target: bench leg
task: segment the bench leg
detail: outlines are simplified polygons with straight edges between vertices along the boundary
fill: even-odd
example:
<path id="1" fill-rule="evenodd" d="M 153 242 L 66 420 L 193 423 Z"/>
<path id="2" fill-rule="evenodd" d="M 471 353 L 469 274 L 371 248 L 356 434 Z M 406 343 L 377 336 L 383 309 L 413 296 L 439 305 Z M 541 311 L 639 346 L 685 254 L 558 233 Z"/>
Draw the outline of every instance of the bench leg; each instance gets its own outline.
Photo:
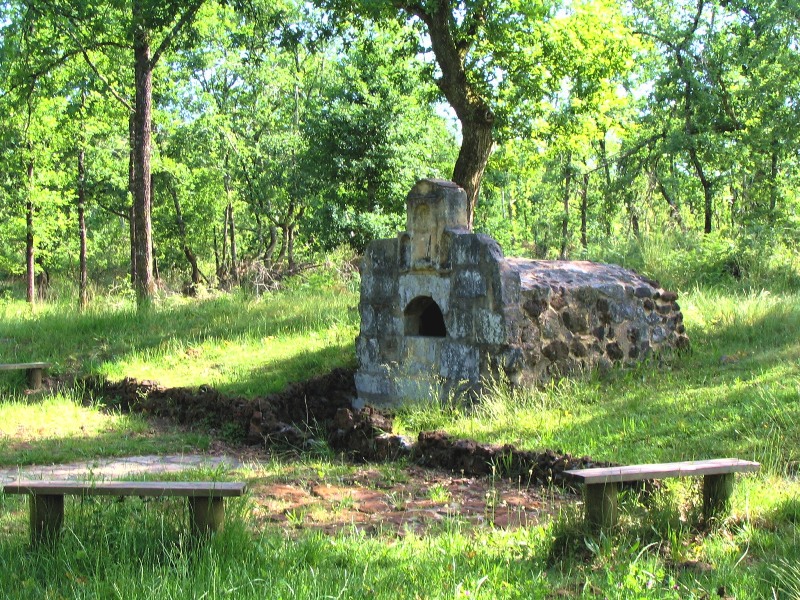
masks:
<path id="1" fill-rule="evenodd" d="M 60 532 L 64 516 L 64 495 L 31 494 L 29 499 L 30 509 L 30 523 L 31 543 L 35 546 L 41 543 L 51 543 L 56 540 Z"/>
<path id="2" fill-rule="evenodd" d="M 704 520 L 707 524 L 712 520 L 726 515 L 730 508 L 730 500 L 733 490 L 735 473 L 725 473 L 716 475 L 705 475 L 703 481 L 703 514 Z"/>
<path id="3" fill-rule="evenodd" d="M 32 390 L 39 390 L 42 386 L 43 372 L 43 368 L 29 368 L 27 371 L 28 388 Z"/>
<path id="4" fill-rule="evenodd" d="M 585 499 L 586 517 L 588 525 L 594 529 L 608 529 L 612 528 L 616 525 L 618 512 L 617 505 L 618 489 L 619 485 L 615 483 L 595 484 L 586 485 L 585 492 Z"/>
<path id="5" fill-rule="evenodd" d="M 188 502 L 190 517 L 190 524 L 192 532 L 196 535 L 206 535 L 223 529 L 225 512 L 223 498 L 193 497 L 189 497 Z"/>

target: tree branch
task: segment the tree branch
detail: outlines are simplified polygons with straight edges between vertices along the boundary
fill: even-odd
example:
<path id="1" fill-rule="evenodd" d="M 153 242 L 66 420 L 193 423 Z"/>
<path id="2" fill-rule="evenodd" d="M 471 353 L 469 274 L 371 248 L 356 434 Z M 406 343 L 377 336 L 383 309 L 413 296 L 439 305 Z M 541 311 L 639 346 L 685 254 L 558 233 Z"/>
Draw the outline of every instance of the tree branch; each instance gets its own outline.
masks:
<path id="1" fill-rule="evenodd" d="M 167 50 L 174 39 L 188 23 L 190 23 L 199 10 L 205 0 L 197 0 L 194 5 L 189 7 L 163 39 L 158 47 L 153 54 L 150 63 L 151 68 L 157 64 L 162 54 Z"/>
<path id="2" fill-rule="evenodd" d="M 84 58 L 86 63 L 102 83 L 106 86 L 113 97 L 117 100 L 131 113 L 135 112 L 133 107 L 128 100 L 126 100 L 102 74 L 90 58 L 88 51 L 83 45 L 75 33 L 69 29 L 67 29 L 67 33 L 79 47 L 80 52 Z M 70 25 L 74 28 L 74 25 L 70 20 Z"/>
<path id="3" fill-rule="evenodd" d="M 95 202 L 99 208 L 109 213 L 119 217 L 126 221 L 130 221 L 130 214 L 124 211 L 120 211 L 113 208 L 104 204 L 98 200 L 95 199 Z"/>

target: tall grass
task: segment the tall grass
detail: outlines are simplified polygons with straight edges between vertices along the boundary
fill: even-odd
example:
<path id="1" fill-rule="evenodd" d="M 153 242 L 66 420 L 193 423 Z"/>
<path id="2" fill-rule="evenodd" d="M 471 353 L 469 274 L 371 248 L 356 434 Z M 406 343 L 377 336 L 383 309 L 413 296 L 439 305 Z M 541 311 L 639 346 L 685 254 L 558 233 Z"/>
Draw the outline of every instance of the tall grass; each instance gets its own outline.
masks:
<path id="1" fill-rule="evenodd" d="M 417 405 L 398 414 L 395 427 L 408 433 L 440 427 L 455 435 L 534 449 L 551 448 L 624 464 L 728 456 L 757 459 L 764 469 L 758 476 L 737 477 L 731 517 L 713 531 L 698 530 L 699 483 L 673 479 L 648 502 L 634 495 L 623 495 L 620 528 L 596 536 L 584 528 L 578 497 L 569 497 L 562 515 L 542 525 L 508 531 L 485 527 L 469 529 L 455 516 L 425 536 L 353 531 L 331 536 L 258 525 L 250 516 L 248 500 L 232 503 L 228 529 L 202 546 L 185 537 L 185 507 L 179 501 L 68 502 L 65 537 L 55 549 L 31 551 L 27 541 L 27 513 L 23 498 L 0 496 L 0 596 L 12 598 L 548 598 L 561 597 L 786 599 L 797 595 L 800 548 L 800 300 L 789 279 L 769 293 L 731 278 L 714 286 L 698 285 L 687 270 L 665 284 L 678 290 L 693 348 L 690 354 L 582 380 L 557 382 L 539 389 L 514 390 L 501 382 L 489 382 L 480 404 Z M 127 304 L 99 306 L 83 315 L 55 303 L 30 312 L 22 305 L 7 301 L 0 308 L 0 360 L 53 360 L 56 372 L 139 376 L 194 385 L 215 382 L 225 389 L 260 393 L 321 368 L 351 362 L 357 318 L 353 285 L 306 278 L 283 292 L 258 299 L 240 295 L 193 301 L 169 298 L 148 312 L 137 313 Z M 81 452 L 107 445 L 123 452 L 125 432 L 144 433 L 142 421 L 91 412 L 68 393 L 32 404 L 11 390 L 20 385 L 3 376 L 0 429 L 31 432 L 22 442 L 42 457 L 79 442 L 87 429 Z M 9 436 L 0 436 L 0 462 L 21 461 L 20 448 L 9 450 Z M 284 473 L 292 481 L 303 482 L 303 467 Z M 329 457 L 331 464 L 313 467 L 335 473 L 343 466 Z M 170 447 L 165 437 L 153 436 L 163 452 Z M 262 474 L 245 471 L 240 476 L 257 482 Z M 53 413 L 64 415 L 73 425 L 59 424 Z M 228 374 L 214 365 L 235 365 Z"/>
<path id="2" fill-rule="evenodd" d="M 730 290 L 769 289 L 774 293 L 800 290 L 800 257 L 796 250 L 796 241 L 762 232 L 758 235 L 745 235 L 733 236 L 724 230 L 706 234 L 694 231 L 686 232 L 671 231 L 644 234 L 638 238 L 613 238 L 591 247 L 588 258 L 618 264 L 638 271 L 661 282 L 664 287 L 674 290 L 686 290 L 697 286 L 722 288 Z"/>
<path id="3" fill-rule="evenodd" d="M 400 413 L 399 426 L 413 435 L 421 428 L 444 428 L 453 434 L 498 443 L 514 442 L 527 449 L 553 448 L 620 463 L 656 462 L 695 459 L 729 455 L 761 461 L 769 472 L 781 473 L 800 457 L 800 295 L 777 295 L 760 292 L 729 294 L 697 288 L 680 298 L 693 348 L 692 353 L 674 357 L 664 365 L 650 364 L 584 380 L 563 380 L 542 388 L 512 389 L 504 382 L 488 382 L 481 401 L 474 406 L 443 410 L 435 405 L 420 405 Z"/>
<path id="4" fill-rule="evenodd" d="M 95 374 L 114 379 L 125 377 L 155 380 L 167 386 L 187 386 L 212 385 L 230 394 L 260 395 L 281 390 L 289 383 L 354 361 L 352 344 L 357 331 L 356 295 L 352 283 L 337 284 L 305 278 L 294 282 L 285 291 L 253 297 L 243 293 L 226 294 L 199 300 L 169 296 L 147 311 L 136 311 L 129 300 L 98 302 L 88 311 L 82 313 L 62 302 L 42 304 L 33 310 L 19 300 L 0 303 L 0 362 L 48 361 L 54 364 L 52 372 L 58 375 L 78 375 Z M 12 389 L 21 382 L 21 374 L 17 380 L 2 378 L 0 388 Z"/>
<path id="5" fill-rule="evenodd" d="M 0 466 L 46 465 L 105 457 L 148 454 L 195 452 L 207 449 L 210 441 L 208 433 L 201 431 L 188 431 L 164 424 L 155 428 L 140 415 L 114 413 L 95 405 L 85 405 L 80 395 L 65 391 L 36 398 L 33 402 L 21 397 L 3 399 L 0 403 Z"/>

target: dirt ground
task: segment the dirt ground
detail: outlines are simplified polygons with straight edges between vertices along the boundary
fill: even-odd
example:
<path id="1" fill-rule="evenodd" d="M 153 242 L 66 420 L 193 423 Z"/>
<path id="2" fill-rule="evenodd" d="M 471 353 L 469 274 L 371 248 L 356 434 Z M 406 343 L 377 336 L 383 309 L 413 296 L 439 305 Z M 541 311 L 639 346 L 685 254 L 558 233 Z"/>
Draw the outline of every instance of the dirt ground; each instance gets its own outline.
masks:
<path id="1" fill-rule="evenodd" d="M 484 477 L 460 477 L 444 471 L 413 466 L 407 467 L 401 478 L 388 477 L 382 469 L 365 466 L 333 485 L 313 479 L 283 483 L 263 481 L 254 483 L 251 488 L 257 507 L 255 515 L 258 521 L 276 524 L 289 529 L 316 529 L 330 533 L 345 530 L 359 530 L 368 534 L 383 533 L 402 535 L 409 533 L 422 534 L 440 528 L 464 525 L 471 527 L 484 526 L 507 528 L 533 525 L 556 514 L 565 502 L 574 503 L 579 498 L 564 492 Z"/>
<path id="2" fill-rule="evenodd" d="M 284 447 L 302 451 L 325 437 L 325 442 L 349 461 L 347 473 L 331 479 L 301 468 L 285 476 L 264 475 L 251 484 L 258 520 L 292 529 L 311 528 L 330 532 L 352 527 L 367 532 L 417 533 L 457 523 L 473 526 L 516 527 L 534 524 L 559 512 L 565 503 L 573 505 L 581 500 L 562 475 L 565 469 L 604 465 L 590 459 L 548 450 L 537 452 L 523 451 L 510 446 L 495 446 L 452 437 L 443 431 L 422 432 L 415 441 L 392 434 L 392 416 L 369 408 L 358 412 L 350 409 L 355 390 L 352 370 L 338 369 L 326 375 L 293 385 L 282 393 L 256 399 L 230 398 L 207 386 L 199 389 L 165 388 L 151 382 L 88 380 L 86 387 L 114 409 L 133 411 L 185 425 L 201 423 L 215 431 L 239 430 L 243 445 L 235 447 L 216 441 L 217 452 L 234 452 L 257 465 L 259 456 Z"/>

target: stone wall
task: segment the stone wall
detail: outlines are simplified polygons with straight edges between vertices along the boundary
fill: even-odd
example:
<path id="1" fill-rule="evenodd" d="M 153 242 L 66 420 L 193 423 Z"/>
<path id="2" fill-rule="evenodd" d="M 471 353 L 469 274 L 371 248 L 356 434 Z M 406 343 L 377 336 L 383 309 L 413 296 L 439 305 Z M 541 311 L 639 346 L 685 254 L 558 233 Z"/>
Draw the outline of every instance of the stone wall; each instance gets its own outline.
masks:
<path id="1" fill-rule="evenodd" d="M 407 230 L 394 239 L 372 242 L 363 258 L 360 308 L 361 328 L 355 345 L 360 366 L 355 378 L 360 402 L 383 407 L 455 392 L 476 392 L 485 378 L 502 374 L 515 384 L 526 385 L 617 363 L 631 364 L 665 349 L 688 347 L 676 294 L 664 290 L 655 282 L 616 266 L 585 262 L 537 261 L 504 257 L 497 242 L 487 236 L 468 231 L 465 194 L 455 183 L 423 179 L 412 188 L 407 201 Z"/>

